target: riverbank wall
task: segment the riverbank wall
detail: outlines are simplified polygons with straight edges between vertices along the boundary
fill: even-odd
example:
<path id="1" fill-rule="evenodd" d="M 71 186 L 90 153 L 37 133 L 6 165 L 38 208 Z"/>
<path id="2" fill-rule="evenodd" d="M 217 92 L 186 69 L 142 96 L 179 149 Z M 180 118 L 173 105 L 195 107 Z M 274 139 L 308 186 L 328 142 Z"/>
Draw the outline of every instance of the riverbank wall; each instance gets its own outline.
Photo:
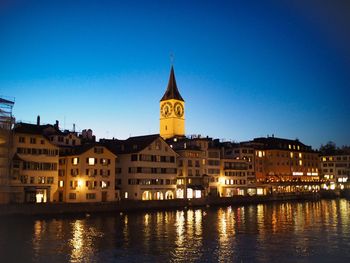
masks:
<path id="1" fill-rule="evenodd" d="M 224 197 L 213 197 L 201 199 L 185 199 L 163 200 L 140 201 L 132 200 L 124 200 L 117 202 L 91 203 L 51 203 L 29 204 L 14 204 L 0 205 L 0 216 L 51 215 L 82 214 L 88 214 L 106 212 L 114 213 L 137 211 L 158 210 L 179 209 L 183 209 L 191 207 L 219 206 L 240 205 L 253 204 L 277 201 L 296 200 L 314 200 L 320 198 L 320 195 L 316 193 L 302 193 L 298 194 L 286 194 L 263 196 L 246 196 Z"/>

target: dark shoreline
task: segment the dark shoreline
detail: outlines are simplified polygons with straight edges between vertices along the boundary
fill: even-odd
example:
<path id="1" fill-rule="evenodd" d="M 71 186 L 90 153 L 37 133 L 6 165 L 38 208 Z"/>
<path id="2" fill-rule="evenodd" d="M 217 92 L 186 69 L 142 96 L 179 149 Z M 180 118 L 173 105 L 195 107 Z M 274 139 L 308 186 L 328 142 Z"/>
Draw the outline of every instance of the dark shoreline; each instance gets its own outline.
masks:
<path id="1" fill-rule="evenodd" d="M 92 203 L 54 203 L 32 204 L 16 204 L 0 205 L 0 216 L 53 216 L 60 215 L 83 214 L 108 213 L 117 212 L 115 213 L 138 211 L 156 211 L 174 209 L 184 209 L 192 207 L 207 207 L 254 204 L 279 201 L 306 200 L 318 200 L 322 197 L 319 193 L 302 193 L 298 194 L 287 194 L 263 196 L 240 196 L 220 198 L 218 197 L 208 197 L 204 199 L 192 199 L 188 200 L 181 199 L 154 201 L 123 200 L 118 202 Z"/>

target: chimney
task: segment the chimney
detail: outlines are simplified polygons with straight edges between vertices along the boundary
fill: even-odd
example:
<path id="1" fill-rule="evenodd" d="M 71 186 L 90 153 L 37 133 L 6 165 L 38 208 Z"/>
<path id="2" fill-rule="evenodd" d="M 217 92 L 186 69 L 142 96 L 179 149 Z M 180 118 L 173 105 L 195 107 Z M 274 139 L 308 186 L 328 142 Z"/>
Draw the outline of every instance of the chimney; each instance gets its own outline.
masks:
<path id="1" fill-rule="evenodd" d="M 83 131 L 82 129 L 82 138 L 85 139 L 87 138 L 87 132 L 85 128 Z"/>
<path id="2" fill-rule="evenodd" d="M 59 129 L 59 121 L 57 119 L 56 122 L 54 126 L 56 129 Z"/>
<path id="3" fill-rule="evenodd" d="M 92 140 L 93 133 L 91 129 L 88 129 L 87 132 L 87 139 Z"/>
<path id="4" fill-rule="evenodd" d="M 38 115 L 37 118 L 37 126 L 40 126 L 40 115 Z"/>
<path id="5" fill-rule="evenodd" d="M 75 122 L 73 125 L 73 132 L 75 132 Z"/>

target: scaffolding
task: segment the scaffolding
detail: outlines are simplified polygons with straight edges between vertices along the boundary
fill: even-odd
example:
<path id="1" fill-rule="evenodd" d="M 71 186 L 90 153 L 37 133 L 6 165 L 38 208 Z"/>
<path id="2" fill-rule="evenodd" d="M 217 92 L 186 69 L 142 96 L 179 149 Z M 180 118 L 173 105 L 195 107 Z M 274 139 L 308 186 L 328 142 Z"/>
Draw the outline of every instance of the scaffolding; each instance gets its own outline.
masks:
<path id="1" fill-rule="evenodd" d="M 0 203 L 9 203 L 10 193 L 10 166 L 12 143 L 12 132 L 15 120 L 12 114 L 12 110 L 14 105 L 14 99 L 10 100 L 0 96 Z"/>

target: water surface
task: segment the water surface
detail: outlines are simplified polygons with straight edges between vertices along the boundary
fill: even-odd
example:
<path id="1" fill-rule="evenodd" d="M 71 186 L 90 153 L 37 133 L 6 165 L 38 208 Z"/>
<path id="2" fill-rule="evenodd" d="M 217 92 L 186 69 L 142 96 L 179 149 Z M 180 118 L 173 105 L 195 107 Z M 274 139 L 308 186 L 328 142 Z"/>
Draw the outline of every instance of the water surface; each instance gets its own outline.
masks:
<path id="1" fill-rule="evenodd" d="M 36 218 L 30 217 L 0 218 L 0 262 L 7 262 L 350 262 L 350 201 L 343 199 L 338 200 L 326 200 L 307 202 L 290 202 L 216 208 L 209 208 L 155 212 L 139 212 L 119 214 L 102 214 L 87 216 L 75 216 L 51 218 Z"/>

